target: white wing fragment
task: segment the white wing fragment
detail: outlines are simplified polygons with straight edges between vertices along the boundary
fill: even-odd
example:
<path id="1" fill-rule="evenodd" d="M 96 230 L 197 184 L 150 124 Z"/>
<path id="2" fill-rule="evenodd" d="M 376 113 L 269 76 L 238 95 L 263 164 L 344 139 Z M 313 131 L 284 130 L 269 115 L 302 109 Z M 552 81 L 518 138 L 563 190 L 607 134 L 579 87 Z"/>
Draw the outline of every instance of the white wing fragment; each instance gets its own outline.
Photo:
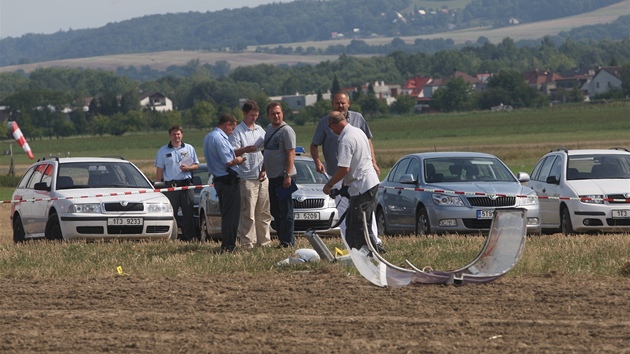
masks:
<path id="1" fill-rule="evenodd" d="M 356 250 L 352 258 L 361 274 L 373 283 L 379 286 L 402 287 L 411 283 L 432 284 L 445 284 L 460 285 L 491 282 L 502 276 L 512 269 L 521 258 L 525 246 L 527 227 L 526 210 L 521 208 L 496 209 L 491 228 L 483 248 L 476 258 L 466 266 L 451 271 L 422 270 L 407 261 L 410 269 L 400 267 L 392 264 L 379 254 L 369 240 L 369 236 L 366 231 L 366 240 L 374 258 L 374 262 L 380 267 L 386 267 L 384 271 L 380 270 L 378 281 L 374 282 L 376 269 L 366 271 L 371 278 L 368 278 L 357 265 L 357 261 L 361 263 L 360 267 L 367 268 L 365 264 L 369 262 L 373 265 L 369 258 Z"/>

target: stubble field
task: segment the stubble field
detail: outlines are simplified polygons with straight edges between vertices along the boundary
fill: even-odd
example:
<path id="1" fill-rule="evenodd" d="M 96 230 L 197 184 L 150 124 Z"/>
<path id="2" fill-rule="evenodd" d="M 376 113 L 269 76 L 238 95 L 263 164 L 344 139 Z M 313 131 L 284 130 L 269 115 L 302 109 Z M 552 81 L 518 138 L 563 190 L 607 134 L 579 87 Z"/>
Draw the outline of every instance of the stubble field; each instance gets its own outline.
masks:
<path id="1" fill-rule="evenodd" d="M 336 270 L 331 267 L 268 271 L 262 275 L 236 269 L 230 274 L 177 274 L 170 276 L 154 276 L 112 273 L 108 275 L 51 277 L 39 276 L 5 276 L 0 279 L 0 334 L 0 351 L 8 353 L 49 352 L 115 352 L 154 353 L 158 352 L 277 353 L 285 352 L 318 353 L 385 352 L 390 353 L 497 352 L 628 352 L 630 341 L 630 279 L 613 274 L 609 277 L 569 275 L 553 271 L 542 274 L 507 276 L 491 284 L 471 286 L 413 286 L 395 289 L 375 287 L 354 272 Z M 0 261 L 16 246 L 12 244 L 9 217 L 10 205 L 0 205 Z M 237 257 L 233 255 L 212 255 L 207 257 Z"/>

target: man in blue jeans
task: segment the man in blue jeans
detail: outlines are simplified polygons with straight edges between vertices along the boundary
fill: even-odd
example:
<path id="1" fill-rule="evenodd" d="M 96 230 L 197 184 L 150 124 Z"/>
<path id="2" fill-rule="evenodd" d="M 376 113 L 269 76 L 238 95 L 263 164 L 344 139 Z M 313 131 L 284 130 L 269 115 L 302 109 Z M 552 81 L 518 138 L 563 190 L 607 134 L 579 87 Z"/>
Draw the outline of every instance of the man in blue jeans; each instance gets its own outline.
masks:
<path id="1" fill-rule="evenodd" d="M 264 142 L 264 167 L 269 180 L 269 194 L 271 213 L 274 219 L 278 236 L 280 241 L 279 248 L 294 247 L 294 218 L 293 203 L 290 189 L 293 184 L 292 177 L 297 173 L 294 165 L 296 142 L 296 135 L 294 130 L 284 122 L 282 107 L 278 102 L 272 102 L 267 107 L 267 113 L 270 123 L 266 130 Z"/>

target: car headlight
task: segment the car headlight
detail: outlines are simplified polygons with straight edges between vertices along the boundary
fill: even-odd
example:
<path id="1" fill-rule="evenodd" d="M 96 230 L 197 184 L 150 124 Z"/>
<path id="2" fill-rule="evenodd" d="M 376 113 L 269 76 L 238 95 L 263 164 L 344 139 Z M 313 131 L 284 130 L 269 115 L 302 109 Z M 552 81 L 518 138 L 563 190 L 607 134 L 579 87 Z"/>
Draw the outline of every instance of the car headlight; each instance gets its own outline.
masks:
<path id="1" fill-rule="evenodd" d="M 160 213 L 171 212 L 171 214 L 173 210 L 172 207 L 170 203 L 148 203 L 147 206 L 147 211 L 150 213 Z"/>
<path id="2" fill-rule="evenodd" d="M 443 206 L 450 206 L 463 207 L 464 205 L 463 201 L 462 200 L 459 196 L 455 196 L 444 194 L 433 194 L 432 197 L 433 201 L 436 205 Z"/>
<path id="3" fill-rule="evenodd" d="M 336 202 L 333 198 L 326 198 L 328 199 L 327 204 L 327 208 L 335 208 L 337 207 Z"/>
<path id="4" fill-rule="evenodd" d="M 100 203 L 87 203 L 85 204 L 73 204 L 69 206 L 68 211 L 70 213 L 100 213 L 102 212 L 101 205 Z"/>
<path id="5" fill-rule="evenodd" d="M 519 197 L 515 198 L 517 199 L 516 206 L 521 206 L 538 205 L 539 203 L 538 199 L 535 193 L 535 192 L 529 194 L 525 197 Z"/>
<path id="6" fill-rule="evenodd" d="M 606 197 L 603 195 L 580 195 L 579 198 L 587 198 L 596 199 L 594 200 L 581 200 L 582 203 L 599 204 L 604 204 L 604 200 L 602 200 Z"/>

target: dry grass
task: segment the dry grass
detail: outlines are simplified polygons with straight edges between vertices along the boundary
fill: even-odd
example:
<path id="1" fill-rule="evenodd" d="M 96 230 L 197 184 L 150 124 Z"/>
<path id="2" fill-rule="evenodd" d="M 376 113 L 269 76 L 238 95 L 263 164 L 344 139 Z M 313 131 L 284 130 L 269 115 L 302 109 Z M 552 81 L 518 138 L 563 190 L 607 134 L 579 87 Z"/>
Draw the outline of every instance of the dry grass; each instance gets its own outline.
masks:
<path id="1" fill-rule="evenodd" d="M 209 274 L 228 275 L 239 273 L 257 276 L 275 272 L 311 271 L 358 275 L 354 269 L 343 265 L 323 262 L 286 266 L 276 266 L 277 262 L 291 255 L 293 251 L 270 248 L 258 249 L 232 254 L 219 254 L 219 243 L 143 242 L 115 242 L 101 243 L 33 241 L 15 245 L 12 241 L 9 217 L 10 207 L 5 204 L 0 206 L 0 278 L 48 279 L 53 278 L 89 278 L 116 275 L 132 275 L 145 278 L 200 276 Z M 529 237 L 523 257 L 509 276 L 556 274 L 610 276 L 630 276 L 628 255 L 630 251 L 630 238 L 627 234 L 563 236 L 555 235 Z M 482 247 L 485 240 L 482 236 L 431 236 L 426 237 L 406 236 L 386 237 L 384 241 L 388 250 L 385 257 L 396 265 L 404 266 L 407 259 L 420 268 L 428 267 L 438 270 L 446 270 L 458 268 L 473 260 Z M 339 238 L 326 238 L 326 242 L 330 249 L 342 247 Z M 296 248 L 311 248 L 307 240 L 298 236 Z"/>

